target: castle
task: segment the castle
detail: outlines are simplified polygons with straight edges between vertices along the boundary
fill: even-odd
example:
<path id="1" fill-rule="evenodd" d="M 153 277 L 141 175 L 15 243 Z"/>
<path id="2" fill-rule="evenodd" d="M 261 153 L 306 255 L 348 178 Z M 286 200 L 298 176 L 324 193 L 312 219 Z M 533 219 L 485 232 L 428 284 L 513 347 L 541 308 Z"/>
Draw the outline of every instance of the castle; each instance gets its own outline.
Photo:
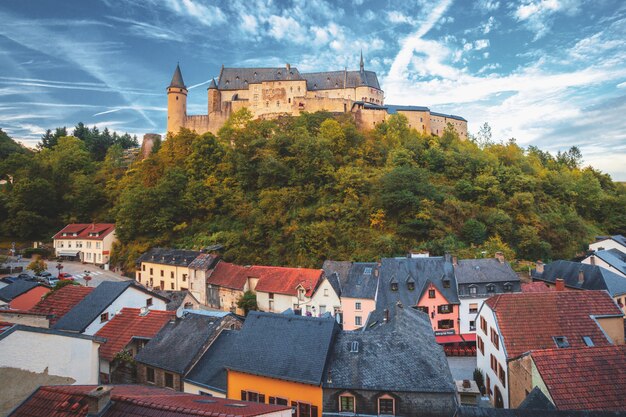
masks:
<path id="1" fill-rule="evenodd" d="M 406 116 L 410 126 L 425 134 L 441 135 L 448 124 L 452 125 L 461 139 L 467 139 L 467 120 L 459 116 L 431 112 L 428 107 L 384 105 L 384 92 L 380 86 L 375 72 L 365 70 L 362 53 L 359 71 L 338 71 L 307 73 L 300 73 L 298 69 L 287 64 L 278 68 L 226 68 L 222 66 L 218 81 L 212 80 L 208 88 L 208 104 L 207 115 L 188 115 L 186 105 L 188 90 L 184 83 L 180 67 L 176 67 L 171 83 L 167 88 L 168 104 L 167 132 L 176 132 L 182 127 L 201 133 L 209 132 L 216 133 L 224 124 L 231 114 L 246 107 L 256 118 L 272 118 L 284 115 L 298 115 L 302 112 L 314 112 L 323 110 L 335 113 L 352 113 L 359 128 L 370 129 L 388 119 L 390 115 L 398 113 Z"/>

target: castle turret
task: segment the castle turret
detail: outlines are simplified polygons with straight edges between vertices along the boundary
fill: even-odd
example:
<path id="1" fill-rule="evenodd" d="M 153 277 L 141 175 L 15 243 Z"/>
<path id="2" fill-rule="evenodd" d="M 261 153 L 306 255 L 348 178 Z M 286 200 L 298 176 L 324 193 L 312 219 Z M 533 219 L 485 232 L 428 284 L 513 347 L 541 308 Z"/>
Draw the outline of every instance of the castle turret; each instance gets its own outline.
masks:
<path id="1" fill-rule="evenodd" d="M 186 116 L 186 103 L 188 90 L 184 83 L 179 65 L 178 63 L 170 84 L 167 88 L 168 102 L 167 132 L 177 133 L 180 128 L 184 127 L 184 123 Z"/>
<path id="2" fill-rule="evenodd" d="M 360 73 L 363 74 L 364 72 L 364 62 L 362 50 L 361 49 L 360 62 Z"/>
<path id="3" fill-rule="evenodd" d="M 212 79 L 210 84 L 208 88 L 208 110 L 209 114 L 215 112 L 221 111 L 221 94 L 214 79 Z"/>

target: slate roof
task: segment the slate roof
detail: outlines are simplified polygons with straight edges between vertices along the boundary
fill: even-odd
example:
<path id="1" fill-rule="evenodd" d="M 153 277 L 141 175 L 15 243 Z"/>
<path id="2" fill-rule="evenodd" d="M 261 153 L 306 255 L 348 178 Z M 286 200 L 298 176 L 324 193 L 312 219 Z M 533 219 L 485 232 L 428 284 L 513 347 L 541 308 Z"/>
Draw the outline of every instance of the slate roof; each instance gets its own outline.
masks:
<path id="1" fill-rule="evenodd" d="M 187 89 L 184 83 L 181 71 L 179 66 L 177 63 L 177 66 L 175 70 L 171 81 L 169 87 L 179 88 L 183 88 Z"/>
<path id="2" fill-rule="evenodd" d="M 78 239 L 101 240 L 115 230 L 115 224 L 107 223 L 94 223 L 90 224 L 69 224 L 67 225 L 53 236 L 53 239 Z M 89 236 L 90 233 L 98 233 L 100 236 Z M 63 236 L 63 232 L 69 235 L 67 236 Z M 78 236 L 72 236 L 75 232 Z"/>
<path id="3" fill-rule="evenodd" d="M 185 381 L 198 385 L 204 386 L 212 390 L 226 393 L 227 389 L 227 372 L 225 366 L 235 348 L 239 331 L 231 330 L 224 330 L 211 345 L 185 377 Z"/>
<path id="4" fill-rule="evenodd" d="M 549 400 L 539 387 L 535 386 L 527 396 L 518 407 L 520 409 L 548 410 L 555 410 L 556 408 L 554 404 Z"/>
<path id="5" fill-rule="evenodd" d="M 563 278 L 566 287 L 589 290 L 606 290 L 613 296 L 618 296 L 626 293 L 626 279 L 623 277 L 607 269 L 596 265 L 592 265 L 562 260 L 559 260 L 545 265 L 543 274 L 539 274 L 534 269 L 532 276 L 533 280 L 539 280 L 555 284 L 557 278 Z M 579 283 L 579 271 L 583 271 L 584 279 L 582 284 Z"/>
<path id="6" fill-rule="evenodd" d="M 62 330 L 82 332 L 113 302 L 123 293 L 129 288 L 132 287 L 149 295 L 167 300 L 163 297 L 129 280 L 120 282 L 108 281 L 104 281 L 88 294 L 73 308 L 57 321 L 53 328 Z"/>
<path id="7" fill-rule="evenodd" d="M 219 259 L 218 255 L 204 253 L 200 253 L 189 265 L 190 269 L 207 271 L 208 270 L 214 268 Z"/>
<path id="8" fill-rule="evenodd" d="M 385 104 L 388 109 L 388 113 L 391 114 L 395 114 L 399 111 L 411 111 L 426 112 L 430 112 L 430 109 L 428 107 L 420 106 L 409 106 L 399 105 Z"/>
<path id="9" fill-rule="evenodd" d="M 595 346 L 606 346 L 612 344 L 596 322 L 591 316 L 609 316 L 624 317 L 622 312 L 606 291 L 551 291 L 535 293 L 510 293 L 497 295 L 486 300 L 484 305 L 489 306 L 495 313 L 498 328 L 502 337 L 507 358 L 514 358 L 528 351 L 557 347 L 553 337 L 564 336 L 571 347 L 585 347 L 583 336 L 591 337 Z"/>
<path id="10" fill-rule="evenodd" d="M 617 249 L 611 249 L 605 250 L 597 251 L 593 254 L 607 263 L 611 266 L 620 271 L 621 273 L 626 275 L 626 254 Z"/>
<path id="11" fill-rule="evenodd" d="M 330 388 L 362 390 L 443 393 L 455 394 L 456 388 L 443 349 L 437 343 L 427 314 L 408 307 L 395 307 L 396 312 L 388 323 L 379 323 L 362 331 L 341 332 L 333 346 L 327 374 L 324 380 L 324 388 Z M 357 352 L 350 351 L 354 342 L 358 344 Z"/>
<path id="12" fill-rule="evenodd" d="M 188 267 L 201 253 L 200 251 L 162 248 L 153 248 L 143 254 L 137 259 L 136 264 L 139 266 L 142 262 L 159 264 L 183 266 Z"/>
<path id="13" fill-rule="evenodd" d="M 228 369 L 262 376 L 320 386 L 325 378 L 324 369 L 338 327 L 333 318 L 319 318 L 267 313 L 252 311 L 248 315 L 242 328 L 239 333 L 238 340 L 232 355 L 226 365 Z"/>
<path id="14" fill-rule="evenodd" d="M 302 76 L 307 82 L 307 91 L 325 90 L 347 88 L 354 88 L 364 86 L 375 88 L 380 90 L 380 86 L 375 72 L 371 71 L 329 71 L 325 72 L 303 73 Z"/>
<path id="15" fill-rule="evenodd" d="M 169 389 L 137 385 L 114 385 L 110 394 L 111 401 L 109 406 L 97 417 L 173 417 L 200 416 L 223 417 L 251 417 L 283 411 L 291 407 L 256 403 L 177 392 Z M 87 395 L 98 387 L 94 385 L 72 385 L 70 386 L 41 386 L 9 415 L 13 417 L 37 417 L 41 416 L 58 417 L 88 417 Z"/>
<path id="16" fill-rule="evenodd" d="M 595 347 L 588 347 L 576 349 L 558 349 L 540 350 L 532 352 L 531 356 L 543 381 L 546 385 L 552 399 L 558 409 L 578 410 L 626 411 L 626 354 L 626 345 L 619 346 Z"/>
<path id="17" fill-rule="evenodd" d="M 469 259 L 459 260 L 454 268 L 455 274 L 458 284 L 489 283 L 492 282 L 509 282 L 514 283 L 520 281 L 519 277 L 513 270 L 508 262 L 501 262 L 494 258 L 486 258 L 482 259 Z"/>
<path id="18" fill-rule="evenodd" d="M 430 111 L 431 116 L 436 116 L 440 117 L 449 118 L 453 119 L 467 122 L 467 120 L 460 116 L 448 114 L 446 114 Z"/>
<path id="19" fill-rule="evenodd" d="M 323 262 L 322 268 L 326 276 L 336 292 L 340 297 L 342 292 L 342 287 L 347 279 L 352 262 L 348 261 L 339 261 L 327 260 Z"/>
<path id="20" fill-rule="evenodd" d="M 105 326 L 95 334 L 107 340 L 100 348 L 99 352 L 100 358 L 104 359 L 108 361 L 112 361 L 117 353 L 121 351 L 131 342 L 134 337 L 139 337 L 145 339 L 150 339 L 155 336 L 158 332 L 171 318 L 175 317 L 173 312 L 169 311 L 147 310 L 147 314 L 141 316 L 141 310 L 137 308 L 124 308 L 112 318 Z"/>
<path id="21" fill-rule="evenodd" d="M 342 287 L 341 297 L 363 299 L 375 299 L 378 288 L 378 278 L 379 272 L 377 263 L 354 262 L 349 271 L 348 276 Z"/>
<path id="22" fill-rule="evenodd" d="M 186 373 L 196 357 L 201 354 L 207 343 L 219 326 L 224 318 L 190 313 L 174 322 L 168 322 L 136 356 L 136 361 L 151 366 L 171 371 L 180 374 Z"/>
<path id="23" fill-rule="evenodd" d="M 166 311 L 174 311 L 178 309 L 183 303 L 187 296 L 191 297 L 199 303 L 199 302 L 193 295 L 189 290 L 173 291 L 175 290 L 154 290 L 155 293 L 169 300 L 166 305 Z"/>
<path id="24" fill-rule="evenodd" d="M 222 68 L 217 85 L 219 90 L 233 90 L 248 89 L 249 84 L 259 83 L 268 81 L 301 80 L 302 78 L 297 68 L 292 66 L 288 72 L 286 67 L 276 67 L 274 68 Z"/>
<path id="25" fill-rule="evenodd" d="M 9 302 L 15 298 L 39 286 L 45 286 L 40 283 L 32 281 L 18 280 L 13 283 L 0 289 L 0 300 L 7 302 Z"/>
<path id="26" fill-rule="evenodd" d="M 50 320 L 50 326 L 53 326 L 61 318 L 73 308 L 89 294 L 94 290 L 94 287 L 87 287 L 79 285 L 67 285 L 48 294 L 48 296 L 35 305 L 30 311 L 36 313 L 50 315 L 54 316 Z"/>
<path id="27" fill-rule="evenodd" d="M 384 309 L 390 309 L 390 314 L 394 314 L 394 307 L 398 302 L 407 307 L 416 306 L 418 302 L 432 283 L 443 296 L 452 304 L 460 304 L 457 291 L 456 281 L 451 260 L 446 257 L 424 257 L 422 258 L 383 258 L 379 270 L 379 281 L 376 311 L 370 316 L 370 321 L 381 320 Z M 415 280 L 415 290 L 409 290 L 407 280 Z M 398 291 L 392 291 L 391 285 L 392 281 L 398 282 Z M 450 281 L 449 288 L 444 287 L 444 278 Z"/>
<path id="28" fill-rule="evenodd" d="M 622 235 L 611 235 L 613 236 L 609 236 L 597 237 L 595 242 L 592 243 L 597 243 L 606 240 L 610 239 L 615 241 L 625 247 L 626 247 L 626 238 Z"/>

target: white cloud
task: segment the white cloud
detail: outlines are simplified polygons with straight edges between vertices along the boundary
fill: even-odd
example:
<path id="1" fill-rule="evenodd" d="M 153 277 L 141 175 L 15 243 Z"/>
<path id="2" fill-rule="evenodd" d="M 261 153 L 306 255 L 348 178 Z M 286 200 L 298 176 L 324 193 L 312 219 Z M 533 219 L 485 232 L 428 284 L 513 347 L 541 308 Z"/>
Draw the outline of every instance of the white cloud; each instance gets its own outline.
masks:
<path id="1" fill-rule="evenodd" d="M 242 30 L 249 33 L 256 34 L 258 30 L 258 24 L 257 20 L 254 15 L 247 14 L 243 14 L 241 17 L 242 21 L 241 26 Z"/>
<path id="2" fill-rule="evenodd" d="M 300 42 L 304 39 L 303 34 L 303 30 L 299 23 L 295 19 L 290 16 L 285 17 L 281 16 L 273 15 L 269 17 L 268 22 L 270 25 L 270 29 L 269 34 L 277 40 L 289 40 L 295 42 Z"/>
<path id="3" fill-rule="evenodd" d="M 489 47 L 490 43 L 488 39 L 479 39 L 474 42 L 474 49 L 478 51 Z"/>
<path id="4" fill-rule="evenodd" d="M 486 0 L 480 0 L 476 3 L 480 9 L 485 11 L 490 12 L 494 11 L 498 9 L 500 5 L 500 1 Z"/>
<path id="5" fill-rule="evenodd" d="M 123 23 L 128 30 L 135 35 L 138 36 L 151 39 L 174 41 L 183 43 L 184 39 L 180 34 L 163 27 L 131 19 L 121 18 L 113 16 L 107 16 L 108 19 L 118 22 Z"/>
<path id="6" fill-rule="evenodd" d="M 571 16 L 577 14 L 580 10 L 581 0 L 524 0 L 513 13 L 513 16 L 519 21 L 525 24 L 527 28 L 535 33 L 535 40 L 539 39 L 549 32 L 551 28 L 552 18 L 555 13 L 560 12 Z"/>
<path id="7" fill-rule="evenodd" d="M 487 34 L 491 32 L 496 26 L 496 21 L 494 17 L 495 16 L 490 16 L 487 21 L 483 26 L 482 24 L 482 33 L 486 35 Z"/>
<path id="8" fill-rule="evenodd" d="M 206 26 L 212 26 L 215 24 L 222 23 L 226 21 L 225 15 L 220 8 L 212 5 L 206 5 L 197 0 L 165 0 L 164 4 L 171 10 L 180 15 L 192 18 L 199 23 Z"/>

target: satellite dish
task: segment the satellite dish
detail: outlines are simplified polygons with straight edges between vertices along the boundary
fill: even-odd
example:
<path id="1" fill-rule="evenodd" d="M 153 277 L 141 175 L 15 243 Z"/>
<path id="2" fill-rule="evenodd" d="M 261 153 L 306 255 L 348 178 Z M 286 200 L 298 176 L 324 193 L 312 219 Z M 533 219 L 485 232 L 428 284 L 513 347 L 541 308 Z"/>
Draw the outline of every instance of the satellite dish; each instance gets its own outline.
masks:
<path id="1" fill-rule="evenodd" d="M 183 317 L 185 313 L 183 309 L 180 308 L 176 310 L 176 317 L 180 319 L 181 318 Z"/>

